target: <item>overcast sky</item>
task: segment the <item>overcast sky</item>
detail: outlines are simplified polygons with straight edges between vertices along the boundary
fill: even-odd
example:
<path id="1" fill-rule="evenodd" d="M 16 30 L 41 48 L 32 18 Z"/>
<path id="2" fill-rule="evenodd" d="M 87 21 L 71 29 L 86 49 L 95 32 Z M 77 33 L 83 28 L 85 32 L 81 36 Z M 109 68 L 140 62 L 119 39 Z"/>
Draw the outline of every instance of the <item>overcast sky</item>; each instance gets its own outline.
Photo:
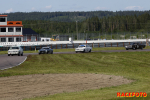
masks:
<path id="1" fill-rule="evenodd" d="M 20 12 L 31 12 L 36 11 L 47 12 L 64 11 L 100 11 L 98 10 L 107 11 L 114 11 L 134 10 L 138 10 L 142 11 L 146 10 L 150 10 L 150 0 L 1 0 L 0 5 L 0 13 Z"/>

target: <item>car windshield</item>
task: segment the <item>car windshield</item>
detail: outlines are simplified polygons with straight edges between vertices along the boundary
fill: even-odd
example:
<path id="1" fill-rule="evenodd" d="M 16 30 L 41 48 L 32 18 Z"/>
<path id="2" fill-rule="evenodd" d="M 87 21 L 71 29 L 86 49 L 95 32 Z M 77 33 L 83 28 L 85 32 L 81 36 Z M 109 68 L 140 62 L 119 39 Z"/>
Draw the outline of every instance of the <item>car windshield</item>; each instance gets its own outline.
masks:
<path id="1" fill-rule="evenodd" d="M 10 47 L 10 49 L 19 49 L 19 47 Z"/>
<path id="2" fill-rule="evenodd" d="M 130 45 L 133 45 L 135 43 L 130 43 Z"/>
<path id="3" fill-rule="evenodd" d="M 50 49 L 48 48 L 41 48 L 44 49 Z"/>
<path id="4" fill-rule="evenodd" d="M 80 45 L 77 47 L 81 48 L 86 46 L 85 45 Z"/>

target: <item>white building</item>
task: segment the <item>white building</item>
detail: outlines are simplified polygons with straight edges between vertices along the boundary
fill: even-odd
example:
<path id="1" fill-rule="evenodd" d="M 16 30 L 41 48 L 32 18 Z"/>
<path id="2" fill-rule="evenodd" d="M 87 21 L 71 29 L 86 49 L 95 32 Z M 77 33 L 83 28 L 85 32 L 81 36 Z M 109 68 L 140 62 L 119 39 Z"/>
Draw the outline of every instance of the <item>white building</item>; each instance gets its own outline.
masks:
<path id="1" fill-rule="evenodd" d="M 19 42 L 23 41 L 23 33 L 22 30 L 23 32 L 22 26 L 23 28 L 22 21 L 7 21 L 7 15 L 0 15 L 0 42 Z"/>

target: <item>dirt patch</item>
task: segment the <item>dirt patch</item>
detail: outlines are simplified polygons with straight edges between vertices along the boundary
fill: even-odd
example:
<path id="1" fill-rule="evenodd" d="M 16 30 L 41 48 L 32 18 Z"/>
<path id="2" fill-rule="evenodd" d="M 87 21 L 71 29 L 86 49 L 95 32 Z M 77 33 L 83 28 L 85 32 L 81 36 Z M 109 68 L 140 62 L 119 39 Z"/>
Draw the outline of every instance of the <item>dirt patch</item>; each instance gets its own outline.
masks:
<path id="1" fill-rule="evenodd" d="M 45 75 L 39 74 L 41 75 L 28 75 L 22 76 L 4 77 L 0 78 L 0 96 L 1 100 L 19 100 L 25 98 L 29 98 L 39 96 L 49 95 L 66 92 L 71 92 L 87 90 L 92 89 L 97 89 L 105 87 L 115 86 L 123 84 L 125 84 L 133 82 L 132 80 L 129 80 L 120 76 L 105 75 L 97 74 L 43 74 Z"/>

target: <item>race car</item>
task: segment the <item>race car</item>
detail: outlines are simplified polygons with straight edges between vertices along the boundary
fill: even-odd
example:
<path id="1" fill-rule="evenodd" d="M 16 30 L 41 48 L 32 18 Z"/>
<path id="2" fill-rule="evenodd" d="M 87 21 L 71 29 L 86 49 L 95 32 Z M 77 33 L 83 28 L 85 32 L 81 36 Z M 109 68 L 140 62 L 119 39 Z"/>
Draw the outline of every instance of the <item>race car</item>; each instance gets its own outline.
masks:
<path id="1" fill-rule="evenodd" d="M 78 48 L 75 48 L 75 52 L 77 53 L 80 52 L 84 52 L 82 53 L 87 52 L 91 52 L 92 51 L 92 47 L 91 47 L 88 45 L 79 45 Z"/>
<path id="2" fill-rule="evenodd" d="M 52 49 L 49 47 L 43 47 L 38 51 L 40 55 L 41 54 L 53 54 L 53 49 Z"/>
<path id="3" fill-rule="evenodd" d="M 125 46 L 126 50 L 131 49 L 136 50 L 137 49 L 141 49 L 142 51 L 143 47 L 144 49 L 146 45 L 140 43 L 136 43 L 132 42 L 134 43 L 130 43 L 130 45 Z"/>
<path id="4" fill-rule="evenodd" d="M 8 51 L 8 56 L 11 56 L 9 55 L 13 56 L 14 55 L 23 56 L 23 49 L 19 46 L 14 46 L 10 47 L 10 49 Z"/>

